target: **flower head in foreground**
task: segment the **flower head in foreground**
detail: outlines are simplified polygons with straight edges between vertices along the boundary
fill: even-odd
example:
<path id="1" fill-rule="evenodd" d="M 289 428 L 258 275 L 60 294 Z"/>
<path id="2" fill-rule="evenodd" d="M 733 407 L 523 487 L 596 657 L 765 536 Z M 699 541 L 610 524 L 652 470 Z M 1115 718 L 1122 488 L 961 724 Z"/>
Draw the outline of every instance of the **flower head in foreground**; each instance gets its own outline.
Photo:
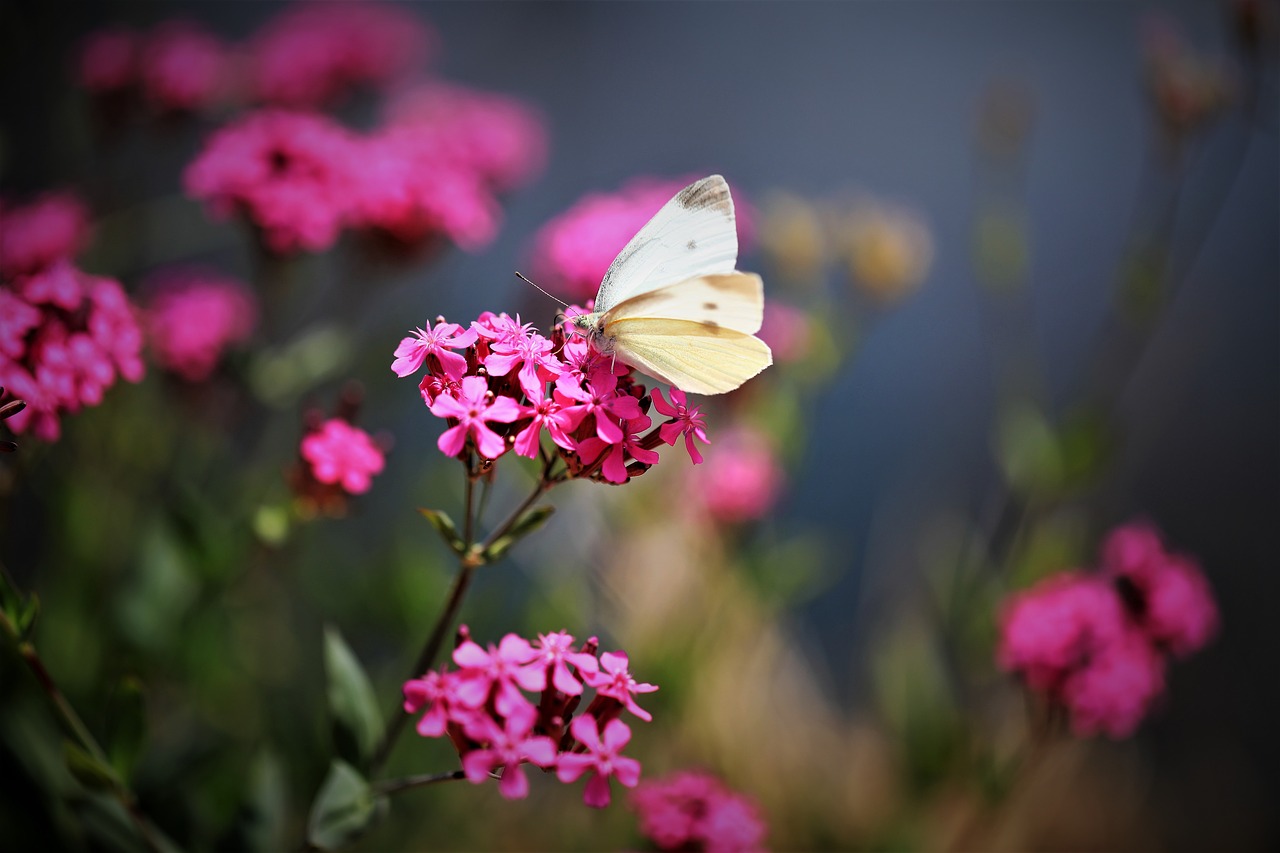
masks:
<path id="1" fill-rule="evenodd" d="M 574 717 L 584 691 L 609 657 L 615 670 L 626 673 L 625 653 L 607 653 L 597 660 L 594 638 L 575 651 L 573 637 L 564 631 L 542 634 L 535 645 L 511 633 L 486 650 L 471 640 L 463 627 L 452 659 L 458 668 L 434 671 L 404 684 L 405 713 L 423 713 L 416 730 L 425 737 L 449 736 L 458 750 L 467 779 L 478 785 L 500 770 L 499 794 L 511 800 L 526 797 L 529 784 L 522 767 L 526 763 L 555 771 L 560 781 L 573 782 L 585 773 L 593 773 L 583 799 L 589 807 L 604 807 L 610 803 L 609 778 L 633 788 L 640 776 L 640 762 L 620 754 L 632 736 L 629 729 L 617 716 L 626 705 L 605 692 L 618 680 L 609 675 L 588 710 Z M 539 694 L 535 702 L 524 694 Z"/>
<path id="2" fill-rule="evenodd" d="M 473 451 L 485 460 L 496 460 L 510 450 L 528 458 L 560 459 L 564 464 L 556 479 L 589 478 L 621 485 L 660 461 L 656 448 L 683 439 L 695 464 L 703 458 L 695 441 L 709 443 L 701 411 L 678 389 L 671 389 L 670 402 L 657 390 L 651 398 L 626 365 L 598 355 L 584 339 L 567 339 L 564 327 L 554 329 L 549 339 L 515 317 L 485 313 L 466 330 L 441 318 L 416 329 L 395 348 L 391 370 L 405 378 L 425 370 L 418 386 L 429 411 L 447 424 L 437 444 L 443 453 L 466 460 Z M 646 412 L 650 406 L 667 419 L 656 425 Z"/>
<path id="3" fill-rule="evenodd" d="M 258 311 L 252 292 L 241 282 L 215 274 L 191 269 L 165 272 L 151 283 L 151 296 L 146 307 L 145 320 L 149 342 L 159 365 L 190 382 L 202 382 L 213 373 L 225 349 L 248 339 L 255 325 Z"/>
<path id="4" fill-rule="evenodd" d="M 1130 736 L 1164 691 L 1165 652 L 1183 656 L 1203 646 L 1217 628 L 1217 612 L 1205 578 L 1188 558 L 1166 555 L 1156 530 L 1144 524 L 1128 524 L 1113 531 L 1102 548 L 1102 573 L 1063 572 L 1009 597 L 1002 607 L 997 661 L 1003 669 L 1020 674 L 1028 688 L 1069 711 L 1073 731 L 1082 736 L 1103 732 L 1114 738 Z"/>
<path id="5" fill-rule="evenodd" d="M 698 771 L 682 771 L 663 778 L 641 783 L 630 796 L 630 805 L 639 818 L 641 832 L 661 850 L 693 850 L 744 853 L 762 850 L 767 828 L 757 804 L 747 796 L 731 791 L 712 775 Z"/>
<path id="6" fill-rule="evenodd" d="M 541 229 L 534 240 L 531 261 L 536 280 L 552 291 L 565 294 L 565 298 L 584 300 L 594 296 L 604 274 L 617 254 L 651 217 L 689 181 L 681 179 L 673 180 L 642 178 L 631 181 L 614 193 L 590 193 Z M 748 230 L 747 207 L 736 189 L 733 194 L 738 198 L 737 223 L 740 237 Z"/>

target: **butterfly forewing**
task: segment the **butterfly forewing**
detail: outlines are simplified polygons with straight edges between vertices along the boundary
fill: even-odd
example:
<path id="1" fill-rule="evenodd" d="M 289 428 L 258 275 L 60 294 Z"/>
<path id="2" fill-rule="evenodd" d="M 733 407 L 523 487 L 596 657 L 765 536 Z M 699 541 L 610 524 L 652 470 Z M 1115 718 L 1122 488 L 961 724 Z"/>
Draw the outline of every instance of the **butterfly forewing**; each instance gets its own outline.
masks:
<path id="1" fill-rule="evenodd" d="M 612 262 L 603 279 L 596 298 L 595 311 L 604 313 L 625 300 L 695 277 L 733 272 L 736 263 L 738 246 L 733 204 L 727 184 L 721 176 L 713 175 L 687 187 L 670 200 L 632 239 Z"/>
<path id="2" fill-rule="evenodd" d="M 633 318 L 662 318 L 697 322 L 750 334 L 759 330 L 763 317 L 763 284 L 759 276 L 751 273 L 735 272 L 727 274 L 698 277 L 629 298 L 612 308 L 603 318 L 605 336 L 612 336 L 611 326 L 619 320 Z"/>

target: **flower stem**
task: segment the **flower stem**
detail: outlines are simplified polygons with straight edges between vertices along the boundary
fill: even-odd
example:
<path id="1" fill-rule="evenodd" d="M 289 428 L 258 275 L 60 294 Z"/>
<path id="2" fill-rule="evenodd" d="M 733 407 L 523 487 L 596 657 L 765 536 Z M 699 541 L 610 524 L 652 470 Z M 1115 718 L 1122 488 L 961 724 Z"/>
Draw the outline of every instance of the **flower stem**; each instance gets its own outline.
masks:
<path id="1" fill-rule="evenodd" d="M 372 786 L 375 793 L 382 795 L 392 795 L 415 788 L 443 782 L 461 780 L 465 778 L 465 773 L 461 769 L 434 774 L 424 774 L 383 781 Z"/>

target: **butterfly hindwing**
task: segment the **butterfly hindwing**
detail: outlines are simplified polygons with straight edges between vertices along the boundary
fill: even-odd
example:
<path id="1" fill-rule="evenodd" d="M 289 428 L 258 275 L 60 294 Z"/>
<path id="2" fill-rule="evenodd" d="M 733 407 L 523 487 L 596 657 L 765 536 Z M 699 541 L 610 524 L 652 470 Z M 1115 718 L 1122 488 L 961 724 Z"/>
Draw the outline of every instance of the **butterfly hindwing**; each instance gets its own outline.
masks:
<path id="1" fill-rule="evenodd" d="M 724 393 L 734 389 L 772 364 L 772 354 L 767 344 L 752 335 L 726 327 L 692 321 L 661 318 L 627 318 L 606 323 L 605 333 L 613 339 L 614 351 L 619 358 L 648 374 L 686 392 L 708 395 Z"/>
<path id="2" fill-rule="evenodd" d="M 665 204 L 621 251 L 608 268 L 597 293 L 595 308 L 596 312 L 606 312 L 623 301 L 695 277 L 733 272 L 736 262 L 738 246 L 733 204 L 728 186 L 720 175 L 712 175 L 687 187 Z"/>
<path id="3" fill-rule="evenodd" d="M 698 277 L 632 297 L 615 306 L 602 319 L 606 325 L 621 319 L 659 318 L 699 322 L 750 334 L 759 331 L 763 317 L 763 284 L 759 276 L 753 273 L 733 272 L 733 273 Z"/>

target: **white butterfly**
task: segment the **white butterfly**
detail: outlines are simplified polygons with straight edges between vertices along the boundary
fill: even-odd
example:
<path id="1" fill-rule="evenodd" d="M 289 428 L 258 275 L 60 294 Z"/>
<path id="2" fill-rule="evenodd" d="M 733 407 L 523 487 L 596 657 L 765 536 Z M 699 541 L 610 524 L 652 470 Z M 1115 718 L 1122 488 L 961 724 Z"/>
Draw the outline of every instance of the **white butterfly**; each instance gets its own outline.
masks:
<path id="1" fill-rule="evenodd" d="M 773 363 L 771 350 L 756 336 L 763 318 L 763 285 L 760 276 L 735 270 L 738 246 L 733 204 L 728 186 L 720 175 L 711 175 L 681 190 L 637 233 L 612 262 L 601 283 L 592 314 L 572 318 L 575 328 L 588 335 L 597 349 L 683 391 L 710 395 L 732 391 Z"/>

